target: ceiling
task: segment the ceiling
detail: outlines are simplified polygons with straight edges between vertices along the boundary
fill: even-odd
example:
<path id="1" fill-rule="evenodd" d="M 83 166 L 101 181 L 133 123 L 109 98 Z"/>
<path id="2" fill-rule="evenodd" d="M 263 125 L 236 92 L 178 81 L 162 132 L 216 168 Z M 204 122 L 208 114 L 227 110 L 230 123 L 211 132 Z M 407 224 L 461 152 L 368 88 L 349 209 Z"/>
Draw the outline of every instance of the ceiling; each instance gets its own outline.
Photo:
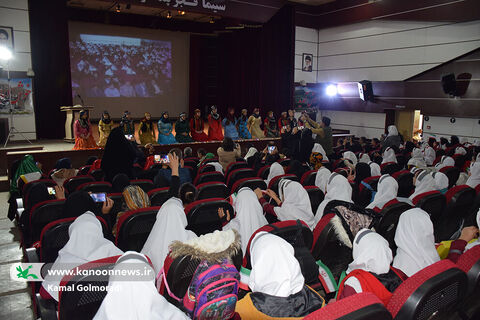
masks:
<path id="1" fill-rule="evenodd" d="M 316 6 L 325 4 L 330 2 L 337 1 L 335 0 L 290 0 L 291 2 L 300 3 L 306 5 Z"/>

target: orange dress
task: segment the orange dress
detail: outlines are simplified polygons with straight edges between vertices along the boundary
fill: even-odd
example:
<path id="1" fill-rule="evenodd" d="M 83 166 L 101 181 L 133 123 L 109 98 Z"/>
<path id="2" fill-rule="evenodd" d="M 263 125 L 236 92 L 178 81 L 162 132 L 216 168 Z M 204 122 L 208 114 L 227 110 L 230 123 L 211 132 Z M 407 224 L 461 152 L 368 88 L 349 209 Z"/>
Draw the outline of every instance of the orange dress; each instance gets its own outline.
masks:
<path id="1" fill-rule="evenodd" d="M 88 127 L 86 128 L 82 126 L 79 120 L 76 120 L 74 124 L 75 144 L 73 148 L 73 150 L 77 150 L 94 149 L 99 147 L 97 145 L 92 134 L 92 130 L 91 125 L 89 120 L 87 120 L 88 124 Z M 83 138 L 86 136 L 88 138 Z"/>

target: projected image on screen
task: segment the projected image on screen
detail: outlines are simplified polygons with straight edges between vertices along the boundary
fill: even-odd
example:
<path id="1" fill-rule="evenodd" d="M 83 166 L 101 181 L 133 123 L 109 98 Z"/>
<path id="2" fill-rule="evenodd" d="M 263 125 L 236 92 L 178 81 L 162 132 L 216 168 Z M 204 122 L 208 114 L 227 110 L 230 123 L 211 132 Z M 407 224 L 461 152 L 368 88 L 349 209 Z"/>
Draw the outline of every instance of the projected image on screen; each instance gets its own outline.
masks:
<path id="1" fill-rule="evenodd" d="M 126 37 L 86 34 L 81 34 L 70 42 L 72 93 L 74 97 L 78 95 L 93 98 L 140 98 L 157 97 L 165 94 L 169 94 L 171 90 L 172 68 L 172 42 Z"/>

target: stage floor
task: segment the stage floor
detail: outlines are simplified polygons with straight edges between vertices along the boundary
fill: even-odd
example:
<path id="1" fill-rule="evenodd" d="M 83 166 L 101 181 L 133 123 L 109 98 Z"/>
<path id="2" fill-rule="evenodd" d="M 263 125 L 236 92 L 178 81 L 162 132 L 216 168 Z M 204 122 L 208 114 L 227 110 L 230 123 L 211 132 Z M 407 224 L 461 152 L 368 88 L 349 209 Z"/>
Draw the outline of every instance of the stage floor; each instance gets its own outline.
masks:
<path id="1" fill-rule="evenodd" d="M 74 144 L 72 143 L 66 142 L 62 139 L 55 140 L 47 139 L 38 140 L 32 141 L 32 145 L 25 141 L 18 141 L 20 142 L 14 141 L 9 143 L 6 148 L 0 148 L 3 151 L 9 152 L 19 148 L 28 148 L 33 146 L 38 147 L 43 147 L 43 151 L 63 151 L 72 150 Z"/>

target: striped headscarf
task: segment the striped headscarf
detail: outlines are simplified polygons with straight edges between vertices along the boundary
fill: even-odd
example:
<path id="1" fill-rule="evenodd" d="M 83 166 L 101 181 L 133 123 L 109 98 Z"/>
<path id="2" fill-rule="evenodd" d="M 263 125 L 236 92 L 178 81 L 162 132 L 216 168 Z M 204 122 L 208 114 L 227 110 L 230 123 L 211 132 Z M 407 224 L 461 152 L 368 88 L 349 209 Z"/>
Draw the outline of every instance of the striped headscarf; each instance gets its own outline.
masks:
<path id="1" fill-rule="evenodd" d="M 125 203 L 129 210 L 136 210 L 141 208 L 145 208 L 150 206 L 150 201 L 148 196 L 139 186 L 133 185 L 128 185 L 124 190 L 122 194 L 124 199 Z"/>

